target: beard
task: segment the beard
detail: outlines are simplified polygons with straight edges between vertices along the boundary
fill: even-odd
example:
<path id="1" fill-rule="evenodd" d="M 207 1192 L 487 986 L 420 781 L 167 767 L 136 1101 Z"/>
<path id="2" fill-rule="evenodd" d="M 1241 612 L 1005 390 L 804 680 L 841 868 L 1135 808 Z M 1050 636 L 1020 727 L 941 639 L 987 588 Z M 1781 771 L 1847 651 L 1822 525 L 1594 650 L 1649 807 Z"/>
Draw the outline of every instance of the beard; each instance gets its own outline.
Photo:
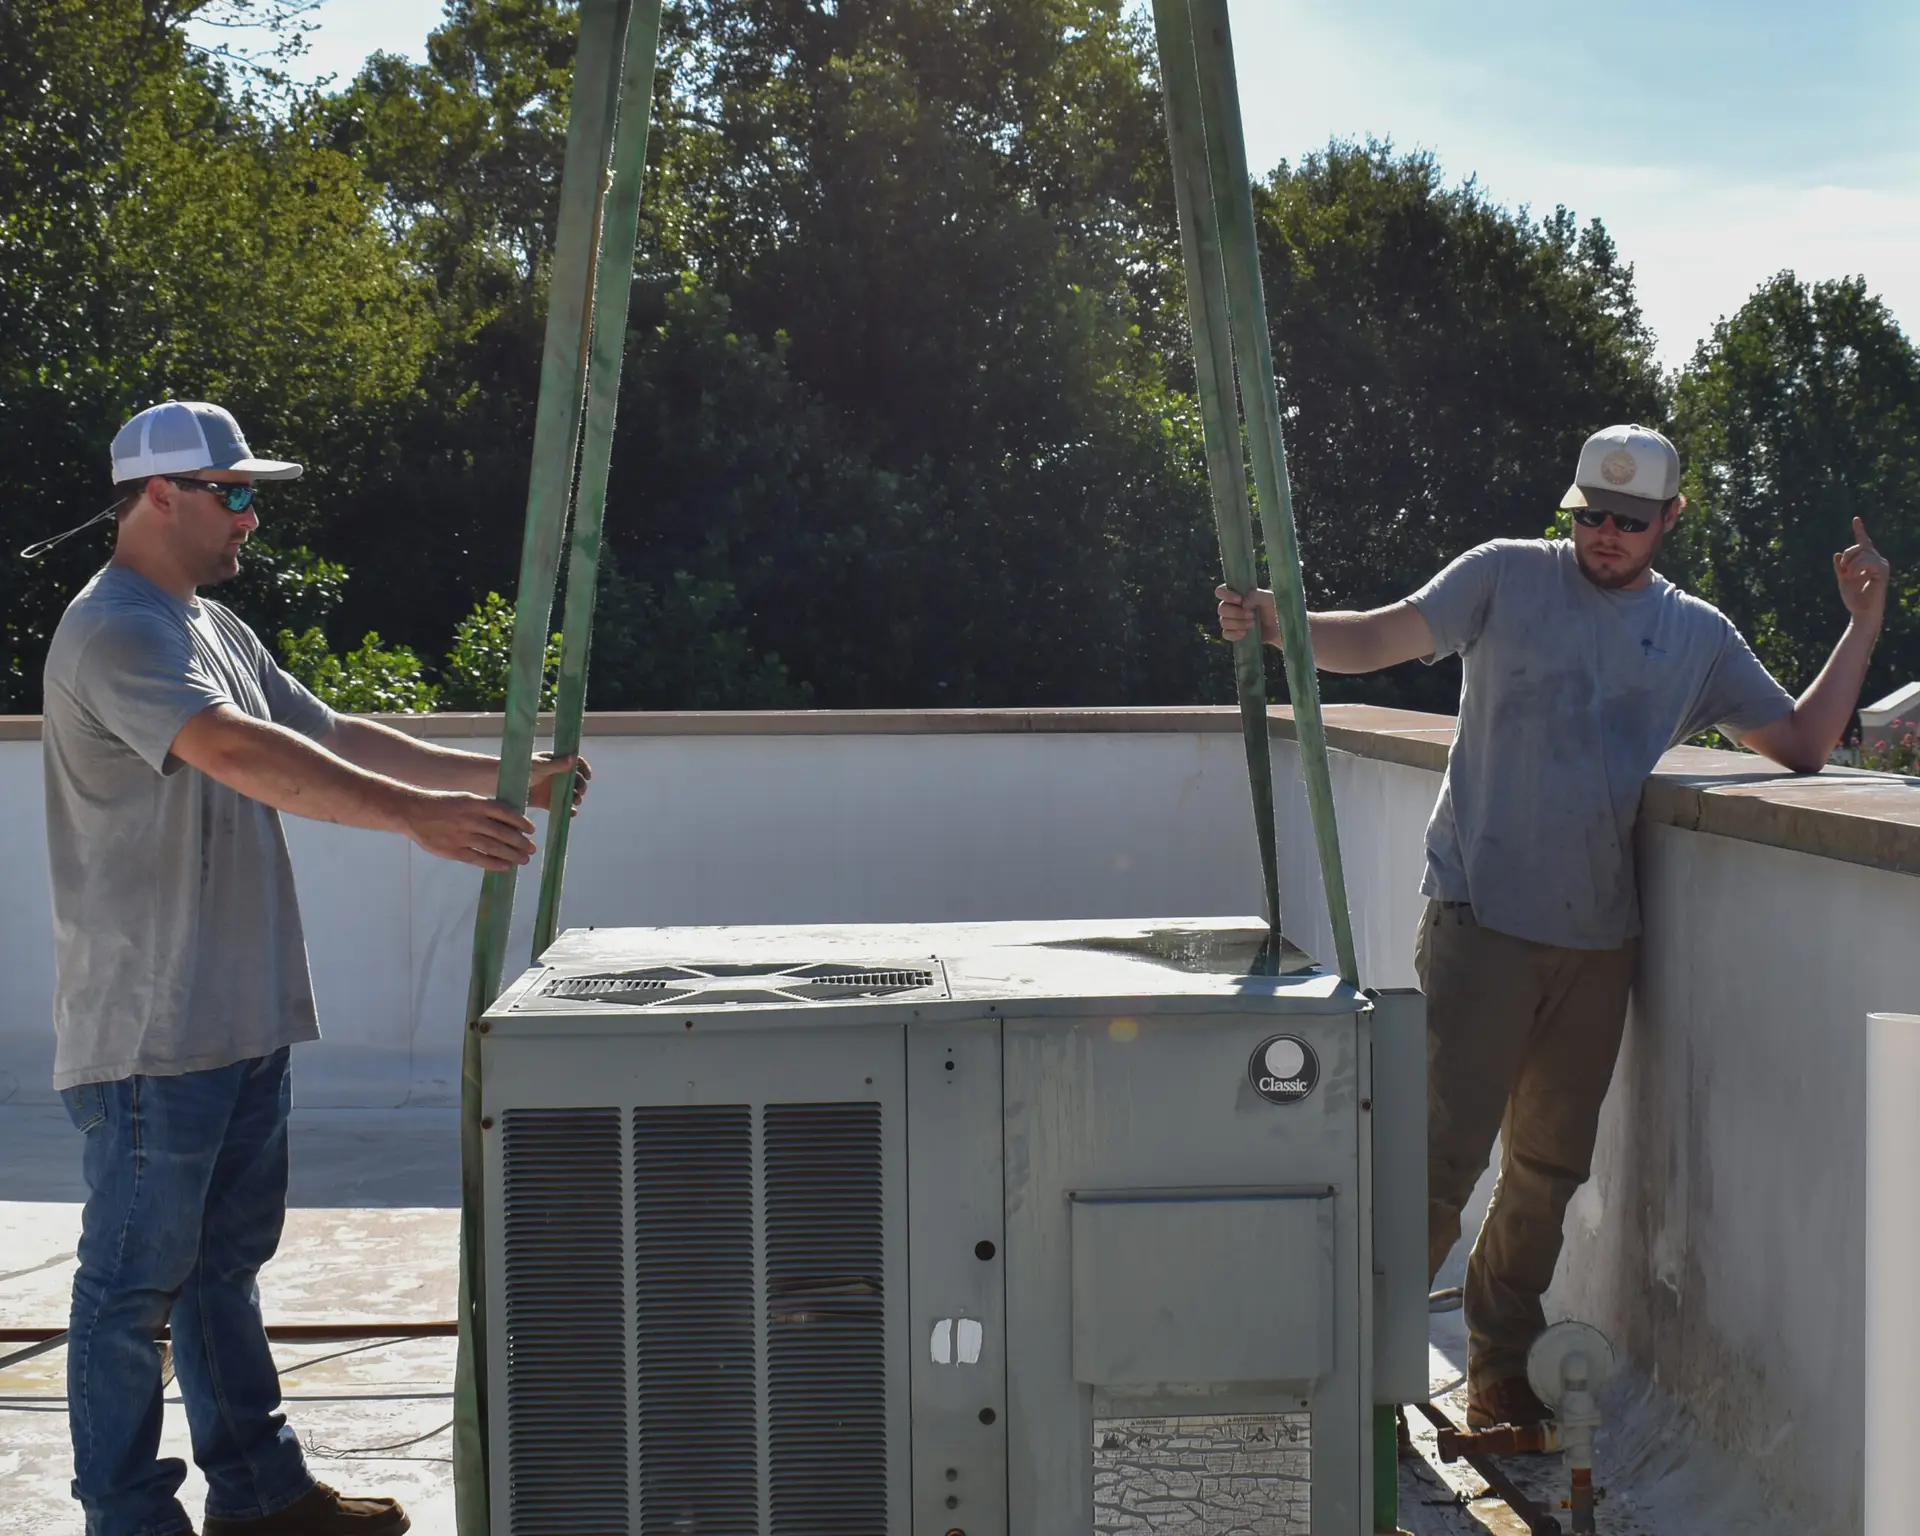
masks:
<path id="1" fill-rule="evenodd" d="M 213 586 L 223 584 L 236 578 L 240 571 L 242 550 L 230 552 L 224 549 L 216 555 L 209 557 L 198 576 L 195 586 Z"/>
<path id="2" fill-rule="evenodd" d="M 1650 570 L 1666 537 L 1663 532 L 1657 535 L 1646 555 L 1637 565 L 1611 570 L 1599 570 L 1589 563 L 1587 552 L 1575 543 L 1576 562 L 1583 576 L 1596 587 L 1602 590 L 1620 590 L 1631 586 Z"/>

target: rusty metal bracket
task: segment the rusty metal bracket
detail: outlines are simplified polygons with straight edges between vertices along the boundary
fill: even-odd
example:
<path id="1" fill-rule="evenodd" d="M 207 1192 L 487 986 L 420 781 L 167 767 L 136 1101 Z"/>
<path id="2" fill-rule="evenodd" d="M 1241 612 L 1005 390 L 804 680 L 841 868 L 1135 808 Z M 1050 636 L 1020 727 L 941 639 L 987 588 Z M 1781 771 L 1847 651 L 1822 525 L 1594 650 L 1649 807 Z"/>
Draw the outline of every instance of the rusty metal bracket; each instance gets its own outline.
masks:
<path id="1" fill-rule="evenodd" d="M 1560 1522 L 1524 1493 L 1486 1454 L 1466 1447 L 1461 1443 L 1472 1439 L 1471 1433 L 1462 1430 L 1441 1410 L 1429 1402 L 1414 1405 L 1442 1434 L 1461 1447 L 1461 1458 L 1525 1524 L 1531 1536 L 1565 1536 Z"/>
<path id="2" fill-rule="evenodd" d="M 1558 1425 L 1550 1420 L 1528 1426 L 1501 1425 L 1484 1431 L 1441 1429 L 1438 1434 L 1438 1447 L 1443 1463 L 1452 1463 L 1467 1455 L 1502 1456 L 1558 1453 L 1562 1448 Z"/>

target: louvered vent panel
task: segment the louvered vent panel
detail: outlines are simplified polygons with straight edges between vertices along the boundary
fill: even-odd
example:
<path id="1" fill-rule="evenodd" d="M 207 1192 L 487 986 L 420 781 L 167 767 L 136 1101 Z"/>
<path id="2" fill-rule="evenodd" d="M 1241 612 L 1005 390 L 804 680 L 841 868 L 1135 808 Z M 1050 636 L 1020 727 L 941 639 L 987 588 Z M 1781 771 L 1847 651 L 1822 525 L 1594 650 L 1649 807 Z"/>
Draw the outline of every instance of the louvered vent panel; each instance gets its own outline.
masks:
<path id="1" fill-rule="evenodd" d="M 882 999 L 936 987 L 936 971 L 921 966 L 859 965 L 818 962 L 792 965 L 714 964 L 661 966 L 607 973 L 554 976 L 541 985 L 540 998 L 641 1008 L 657 1008 L 684 1002 L 689 1008 Z"/>
<path id="2" fill-rule="evenodd" d="M 508 1469 L 512 1536 L 624 1536 L 628 1529 L 628 1415 L 622 1244 L 622 1115 L 618 1109 L 508 1110 L 502 1118 Z"/>
<path id="3" fill-rule="evenodd" d="M 877 1104 L 767 1105 L 763 1121 L 771 1520 L 772 1536 L 887 1536 L 887 1425 L 881 1115 Z"/>
<path id="4" fill-rule="evenodd" d="M 759 1536 L 752 1121 L 747 1106 L 640 1108 L 634 1111 L 635 1293 L 641 1468 L 641 1536 Z"/>

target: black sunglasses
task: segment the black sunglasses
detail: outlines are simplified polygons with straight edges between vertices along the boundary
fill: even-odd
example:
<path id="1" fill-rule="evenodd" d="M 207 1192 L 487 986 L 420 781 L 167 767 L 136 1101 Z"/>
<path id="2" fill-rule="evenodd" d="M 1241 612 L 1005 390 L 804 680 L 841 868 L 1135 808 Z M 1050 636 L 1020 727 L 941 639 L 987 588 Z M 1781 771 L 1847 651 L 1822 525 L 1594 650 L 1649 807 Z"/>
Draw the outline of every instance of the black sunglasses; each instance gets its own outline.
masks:
<path id="1" fill-rule="evenodd" d="M 247 510 L 255 496 L 255 487 L 250 484 L 232 484 L 170 475 L 164 477 L 171 483 L 184 489 L 205 491 L 222 499 L 225 509 L 236 514 Z"/>
<path id="2" fill-rule="evenodd" d="M 1610 517 L 1619 532 L 1631 535 L 1643 534 L 1652 524 L 1652 520 L 1624 516 L 1601 509 L 1585 508 L 1581 509 L 1570 509 L 1573 520 L 1581 526 L 1590 529 L 1600 529 Z"/>

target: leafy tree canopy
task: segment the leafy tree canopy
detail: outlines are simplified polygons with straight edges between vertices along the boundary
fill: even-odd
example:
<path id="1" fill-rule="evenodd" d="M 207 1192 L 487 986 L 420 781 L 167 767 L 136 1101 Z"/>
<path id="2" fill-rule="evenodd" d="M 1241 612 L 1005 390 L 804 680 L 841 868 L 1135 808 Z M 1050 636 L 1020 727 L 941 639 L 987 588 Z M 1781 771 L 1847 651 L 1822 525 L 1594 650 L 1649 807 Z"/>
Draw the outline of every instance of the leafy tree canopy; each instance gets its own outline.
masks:
<path id="1" fill-rule="evenodd" d="M 1920 675 L 1920 369 L 1920 353 L 1861 279 L 1806 284 L 1785 272 L 1765 284 L 1703 343 L 1677 387 L 1675 426 L 1689 466 L 1683 488 L 1690 501 L 1683 561 L 1694 585 L 1741 628 L 1769 668 L 1796 692 L 1813 681 L 1846 620 L 1831 574 L 1830 555 L 1852 542 L 1851 520 L 1858 515 L 1894 568 L 1887 626 L 1868 679 L 1868 702 Z"/>
<path id="2" fill-rule="evenodd" d="M 1210 629 L 1213 550 L 1152 42 L 1130 0 L 678 0 L 666 17 L 610 491 L 590 703 L 625 708 L 1180 702 L 1230 698 L 1230 668 Z M 308 462 L 302 481 L 268 487 L 247 574 L 223 593 L 331 698 L 477 708 L 497 701 L 522 529 L 545 300 L 577 24 L 560 0 L 452 0 L 420 63 L 379 55 L 339 88 L 297 89 L 268 62 L 196 51 L 183 36 L 195 0 L 44 0 L 0 9 L 0 406 L 26 452 L 0 463 L 0 532 L 14 549 L 105 501 L 105 444 L 130 412 L 165 396 L 222 400 L 263 448 Z M 1598 222 L 1513 212 L 1387 145 L 1336 145 L 1259 181 L 1256 212 L 1311 600 L 1346 607 L 1391 602 L 1482 538 L 1536 533 L 1548 520 L 1582 437 L 1615 419 L 1675 425 L 1698 514 L 1672 552 L 1676 572 L 1725 605 L 1789 682 L 1802 681 L 1839 628 L 1825 559 L 1855 507 L 1905 571 L 1917 495 L 1913 349 L 1863 285 L 1770 284 L 1716 332 L 1678 382 L 1660 377 L 1626 263 Z M 0 709 L 32 709 L 47 635 L 106 544 L 80 539 L 39 566 L 0 565 Z M 1409 668 L 1376 680 L 1328 680 L 1328 695 L 1451 708 L 1448 669 Z M 278 22 L 294 53 L 308 0 L 218 0 Z M 1920 663 L 1904 610 L 1882 655 L 1903 676 Z"/>

